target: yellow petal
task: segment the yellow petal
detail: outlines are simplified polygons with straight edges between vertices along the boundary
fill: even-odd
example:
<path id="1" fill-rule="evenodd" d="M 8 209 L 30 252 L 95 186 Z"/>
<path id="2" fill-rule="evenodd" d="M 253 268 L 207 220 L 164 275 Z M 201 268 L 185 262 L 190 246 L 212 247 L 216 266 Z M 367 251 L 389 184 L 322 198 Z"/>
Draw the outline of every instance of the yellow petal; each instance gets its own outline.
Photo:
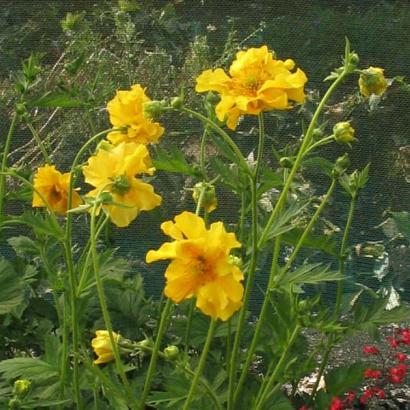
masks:
<path id="1" fill-rule="evenodd" d="M 190 212 L 185 211 L 174 218 L 176 226 L 183 234 L 186 238 L 190 239 L 194 239 L 203 236 L 206 231 L 204 220 L 200 217 Z"/>
<path id="2" fill-rule="evenodd" d="M 196 80 L 196 85 L 195 90 L 198 92 L 215 91 L 221 93 L 225 92 L 227 89 L 227 84 L 230 80 L 229 76 L 225 73 L 223 69 L 219 68 L 215 70 L 207 70 L 202 73 Z"/>
<path id="3" fill-rule="evenodd" d="M 147 263 L 151 263 L 160 260 L 170 259 L 174 259 L 176 256 L 176 249 L 177 243 L 175 242 L 167 242 L 163 244 L 162 244 L 160 248 L 157 250 L 151 250 L 147 253 L 146 257 L 146 261 Z"/>

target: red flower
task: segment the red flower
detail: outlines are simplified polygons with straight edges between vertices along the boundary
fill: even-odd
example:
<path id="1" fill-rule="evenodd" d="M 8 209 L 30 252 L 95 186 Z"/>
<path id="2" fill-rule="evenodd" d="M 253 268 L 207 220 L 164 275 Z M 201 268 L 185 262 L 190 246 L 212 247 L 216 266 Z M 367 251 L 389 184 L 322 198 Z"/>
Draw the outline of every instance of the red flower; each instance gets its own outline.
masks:
<path id="1" fill-rule="evenodd" d="M 375 346 L 366 345 L 363 349 L 363 353 L 368 354 L 379 354 L 380 352 L 380 350 Z"/>
<path id="2" fill-rule="evenodd" d="M 398 351 L 395 355 L 395 358 L 400 362 L 405 362 L 407 359 L 407 355 L 403 353 L 399 352 Z"/>
<path id="3" fill-rule="evenodd" d="M 373 391 L 370 389 L 366 389 L 363 394 L 359 399 L 360 403 L 364 405 L 367 404 L 368 400 L 373 396 Z"/>
<path id="4" fill-rule="evenodd" d="M 386 338 L 388 342 L 392 348 L 397 348 L 399 345 L 400 341 L 397 339 L 390 336 L 386 337 Z"/>
<path id="5" fill-rule="evenodd" d="M 342 410 L 345 408 L 344 403 L 339 397 L 334 397 L 330 405 L 329 410 Z"/>
<path id="6" fill-rule="evenodd" d="M 410 345 L 410 330 L 408 329 L 402 329 L 401 334 L 401 343 L 405 344 L 406 345 Z"/>
<path id="7" fill-rule="evenodd" d="M 379 379 L 381 376 L 381 371 L 379 370 L 365 369 L 364 373 L 364 377 L 368 378 Z"/>
<path id="8" fill-rule="evenodd" d="M 356 398 L 356 394 L 353 392 L 348 392 L 345 401 L 345 405 L 348 406 L 352 406 L 354 401 Z"/>
<path id="9" fill-rule="evenodd" d="M 401 363 L 396 366 L 389 369 L 389 380 L 394 383 L 398 383 L 402 382 L 402 381 L 406 375 L 408 367 L 405 364 Z"/>
<path id="10" fill-rule="evenodd" d="M 375 395 L 380 399 L 384 399 L 386 397 L 385 393 L 380 387 L 376 386 L 372 388 L 372 390 L 374 394 Z"/>
<path id="11" fill-rule="evenodd" d="M 309 408 L 305 405 L 303 405 L 303 406 L 298 409 L 300 410 L 309 410 Z"/>

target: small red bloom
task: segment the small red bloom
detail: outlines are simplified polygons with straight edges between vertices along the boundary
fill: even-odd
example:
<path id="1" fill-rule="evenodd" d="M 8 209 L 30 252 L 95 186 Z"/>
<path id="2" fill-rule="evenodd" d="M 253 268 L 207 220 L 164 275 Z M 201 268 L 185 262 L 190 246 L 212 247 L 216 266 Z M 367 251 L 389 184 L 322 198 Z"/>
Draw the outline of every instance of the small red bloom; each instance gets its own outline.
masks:
<path id="1" fill-rule="evenodd" d="M 407 355 L 403 353 L 399 352 L 398 351 L 395 355 L 395 358 L 400 362 L 405 362 L 407 359 Z"/>
<path id="2" fill-rule="evenodd" d="M 298 409 L 300 410 L 309 410 L 309 408 L 305 405 L 303 405 L 303 406 Z"/>
<path id="3" fill-rule="evenodd" d="M 375 346 L 366 345 L 363 349 L 363 353 L 368 354 L 379 354 L 380 352 L 380 350 Z"/>
<path id="4" fill-rule="evenodd" d="M 345 405 L 348 406 L 352 406 L 354 401 L 356 398 L 356 394 L 353 392 L 348 392 L 345 401 Z"/>
<path id="5" fill-rule="evenodd" d="M 376 396 L 380 399 L 384 399 L 386 397 L 385 394 L 385 393 L 380 387 L 376 386 L 372 388 L 372 390 L 375 396 Z"/>
<path id="6" fill-rule="evenodd" d="M 373 396 L 373 391 L 370 389 L 366 389 L 363 394 L 359 399 L 360 403 L 364 405 L 367 404 L 368 400 Z"/>
<path id="7" fill-rule="evenodd" d="M 329 410 L 342 410 L 345 408 L 344 403 L 339 397 L 334 397 L 330 405 Z"/>
<path id="8" fill-rule="evenodd" d="M 399 345 L 400 341 L 397 339 L 393 337 L 389 336 L 387 337 L 386 338 L 388 342 L 392 348 L 397 348 Z"/>
<path id="9" fill-rule="evenodd" d="M 405 344 L 406 345 L 410 345 L 410 330 L 408 329 L 402 329 L 401 336 L 401 343 Z"/>
<path id="10" fill-rule="evenodd" d="M 379 379 L 381 376 L 381 371 L 377 370 L 367 369 L 365 369 L 364 373 L 364 377 L 368 378 Z"/>
<path id="11" fill-rule="evenodd" d="M 402 382 L 402 381 L 406 375 L 408 367 L 408 366 L 402 363 L 401 363 L 396 366 L 389 369 L 389 380 L 394 383 L 398 383 Z"/>

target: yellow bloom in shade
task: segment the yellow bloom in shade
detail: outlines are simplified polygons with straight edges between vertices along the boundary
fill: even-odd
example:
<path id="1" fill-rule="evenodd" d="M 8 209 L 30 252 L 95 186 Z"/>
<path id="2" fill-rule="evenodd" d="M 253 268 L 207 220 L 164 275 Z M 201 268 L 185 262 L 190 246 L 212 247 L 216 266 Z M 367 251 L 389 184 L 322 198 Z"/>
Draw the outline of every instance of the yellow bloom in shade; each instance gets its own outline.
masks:
<path id="1" fill-rule="evenodd" d="M 106 330 L 96 330 L 96 337 L 92 339 L 92 347 L 95 353 L 99 357 L 93 362 L 96 364 L 103 364 L 114 360 L 115 356 L 114 357 L 113 346 L 109 336 L 109 332 Z M 120 335 L 112 331 L 114 339 L 117 344 L 120 340 Z"/>
<path id="2" fill-rule="evenodd" d="M 145 144 L 158 142 L 165 129 L 158 123 L 153 121 L 144 114 L 144 104 L 151 101 L 145 93 L 144 89 L 138 84 L 131 86 L 131 90 L 121 90 L 117 91 L 116 95 L 107 105 L 111 124 L 115 127 L 127 127 L 126 131 L 114 131 L 109 133 L 107 137 L 115 146 L 122 142 L 133 142 Z"/>
<path id="3" fill-rule="evenodd" d="M 55 166 L 47 165 L 38 168 L 34 176 L 33 184 L 36 191 L 33 192 L 32 207 L 47 207 L 47 204 L 51 210 L 57 214 L 63 215 L 67 212 L 68 192 L 71 174 L 67 172 L 63 174 L 56 169 Z M 74 191 L 72 193 L 72 208 L 79 206 L 82 201 L 78 193 Z M 46 204 L 42 198 L 48 203 Z"/>
<path id="4" fill-rule="evenodd" d="M 365 96 L 368 97 L 373 94 L 378 95 L 382 95 L 386 90 L 388 85 L 386 80 L 384 76 L 384 69 L 376 67 L 370 67 L 367 69 L 362 71 L 359 80 L 359 85 L 360 93 Z"/>
<path id="5" fill-rule="evenodd" d="M 99 149 L 96 154 L 88 159 L 88 165 L 83 166 L 83 172 L 86 182 L 92 185 L 96 188 L 87 194 L 87 196 L 96 197 L 103 192 L 107 192 L 111 194 L 114 204 L 106 204 L 102 206 L 110 216 L 112 222 L 119 227 L 126 227 L 136 218 L 141 211 L 146 211 L 151 210 L 161 204 L 161 197 L 155 193 L 152 186 L 135 177 L 140 174 L 147 174 L 152 175 L 156 169 L 151 166 L 151 161 L 147 147 L 143 144 L 129 143 L 122 143 L 116 146 L 105 144 L 102 149 Z"/>
<path id="6" fill-rule="evenodd" d="M 304 89 L 307 78 L 304 72 L 300 69 L 294 70 L 295 66 L 294 61 L 289 59 L 285 61 L 275 59 L 266 46 L 258 48 L 251 48 L 246 51 L 238 52 L 235 60 L 230 67 L 228 76 L 223 69 L 205 70 L 197 79 L 196 92 L 216 91 L 221 95 L 221 99 L 216 108 L 216 115 L 221 122 L 226 120 L 228 128 L 235 130 L 240 116 L 247 114 L 257 115 L 263 111 L 291 109 L 291 101 L 298 103 L 303 103 L 305 98 Z"/>
<path id="7" fill-rule="evenodd" d="M 147 263 L 165 259 L 172 259 L 164 275 L 167 281 L 164 292 L 166 296 L 177 303 L 195 296 L 196 300 L 196 306 L 205 314 L 215 318 L 219 318 L 225 321 L 241 307 L 243 294 L 243 275 L 241 271 L 235 264 L 231 263 L 230 252 L 232 248 L 238 248 L 242 245 L 236 240 L 235 234 L 226 232 L 222 222 L 213 223 L 208 230 L 203 219 L 190 212 L 183 212 L 175 217 L 175 222 L 169 221 L 162 223 L 161 228 L 165 234 L 171 237 L 175 241 L 165 243 L 156 251 L 152 250 L 147 253 L 146 258 Z"/>

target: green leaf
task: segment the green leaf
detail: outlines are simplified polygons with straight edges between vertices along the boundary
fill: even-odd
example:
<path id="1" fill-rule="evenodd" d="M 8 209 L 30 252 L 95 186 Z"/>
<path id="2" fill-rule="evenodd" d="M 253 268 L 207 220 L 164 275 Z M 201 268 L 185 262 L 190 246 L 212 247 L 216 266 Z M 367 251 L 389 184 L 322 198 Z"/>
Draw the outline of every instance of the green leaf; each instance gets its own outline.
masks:
<path id="1" fill-rule="evenodd" d="M 23 302 L 24 298 L 24 284 L 20 277 L 17 275 L 12 266 L 4 257 L 0 256 L 0 315 L 8 313 L 12 311 L 16 308 Z"/>
<path id="2" fill-rule="evenodd" d="M 342 280 L 344 277 L 340 272 L 336 271 L 329 270 L 329 265 L 323 265 L 319 263 L 315 264 L 311 264 L 303 265 L 293 271 L 288 272 L 284 277 L 280 283 L 282 285 L 286 285 L 293 284 L 291 285 L 302 284 L 316 284 L 321 282 L 325 282 Z"/>
<path id="3" fill-rule="evenodd" d="M 61 240 L 64 236 L 64 231 L 53 216 L 46 214 L 28 212 L 24 212 L 23 214 L 12 219 L 13 221 L 24 224 L 32 228 L 37 235 L 42 236 L 42 235 L 51 236 L 59 240 Z"/>
<path id="4" fill-rule="evenodd" d="M 81 107 L 84 103 L 79 99 L 70 95 L 69 93 L 49 91 L 39 98 L 28 103 L 29 107 L 56 108 L 56 107 L 69 108 L 74 108 Z"/>
<path id="5" fill-rule="evenodd" d="M 303 161 L 303 164 L 305 167 L 318 168 L 322 169 L 326 175 L 331 175 L 331 172 L 334 167 L 334 164 L 330 161 L 324 158 L 320 157 L 312 157 Z"/>
<path id="6" fill-rule="evenodd" d="M 221 177 L 221 182 L 225 185 L 231 189 L 237 194 L 239 194 L 243 188 L 244 184 L 242 182 L 242 175 L 236 166 L 232 167 L 231 165 L 226 163 L 215 157 L 210 158 L 210 165 L 214 172 Z"/>
<path id="7" fill-rule="evenodd" d="M 330 371 L 325 377 L 326 390 L 331 393 L 335 396 L 340 396 L 348 391 L 356 389 L 360 384 L 364 377 L 364 371 L 369 365 L 365 363 L 354 363 L 353 365 L 347 366 L 337 368 Z"/>
<path id="8" fill-rule="evenodd" d="M 39 253 L 39 248 L 36 242 L 30 238 L 26 236 L 20 235 L 21 236 L 12 237 L 7 240 L 9 244 L 13 249 L 18 256 L 26 256 L 28 255 L 33 256 L 37 256 Z"/>
<path id="9" fill-rule="evenodd" d="M 293 230 L 294 226 L 291 222 L 296 216 L 306 208 L 311 201 L 305 202 L 293 201 L 286 210 L 275 219 L 269 231 L 267 236 L 267 240 L 273 239 L 275 237 L 289 231 Z M 264 244 L 259 244 L 262 246 Z"/>
<path id="10" fill-rule="evenodd" d="M 403 235 L 408 242 L 410 242 L 410 213 L 406 211 L 401 211 L 403 212 L 390 212 L 395 223 L 398 231 Z"/>
<path id="11" fill-rule="evenodd" d="M 337 243 L 333 239 L 328 236 L 324 235 L 320 235 L 312 233 L 309 233 L 305 239 L 303 243 L 303 247 L 311 248 L 323 251 L 333 256 L 338 256 Z M 291 245 L 295 245 L 298 243 L 299 239 L 303 233 L 303 229 L 295 228 L 288 232 L 283 235 L 282 240 L 286 243 Z"/>
<path id="12" fill-rule="evenodd" d="M 170 147 L 169 152 L 161 148 L 157 147 L 154 155 L 153 164 L 156 169 L 171 172 L 180 173 L 191 176 L 198 176 L 198 171 L 196 170 L 188 164 L 181 150 L 180 150 L 174 145 Z"/>
<path id="13" fill-rule="evenodd" d="M 42 407 L 52 407 L 70 403 L 72 399 L 65 399 L 61 400 L 32 400 L 28 401 L 23 404 L 20 405 L 20 408 L 27 409 L 34 409 Z"/>
<path id="14" fill-rule="evenodd" d="M 39 359 L 29 358 L 23 358 L 19 357 L 2 361 L 0 363 L 0 371 L 6 379 L 23 378 L 34 380 L 37 382 L 57 378 L 58 376 L 58 371 L 51 365 Z"/>
<path id="15" fill-rule="evenodd" d="M 278 392 L 267 400 L 264 404 L 262 408 L 265 410 L 273 410 L 271 409 L 280 410 L 294 410 L 294 408 L 290 401 L 286 397 L 283 393 L 279 392 Z"/>

